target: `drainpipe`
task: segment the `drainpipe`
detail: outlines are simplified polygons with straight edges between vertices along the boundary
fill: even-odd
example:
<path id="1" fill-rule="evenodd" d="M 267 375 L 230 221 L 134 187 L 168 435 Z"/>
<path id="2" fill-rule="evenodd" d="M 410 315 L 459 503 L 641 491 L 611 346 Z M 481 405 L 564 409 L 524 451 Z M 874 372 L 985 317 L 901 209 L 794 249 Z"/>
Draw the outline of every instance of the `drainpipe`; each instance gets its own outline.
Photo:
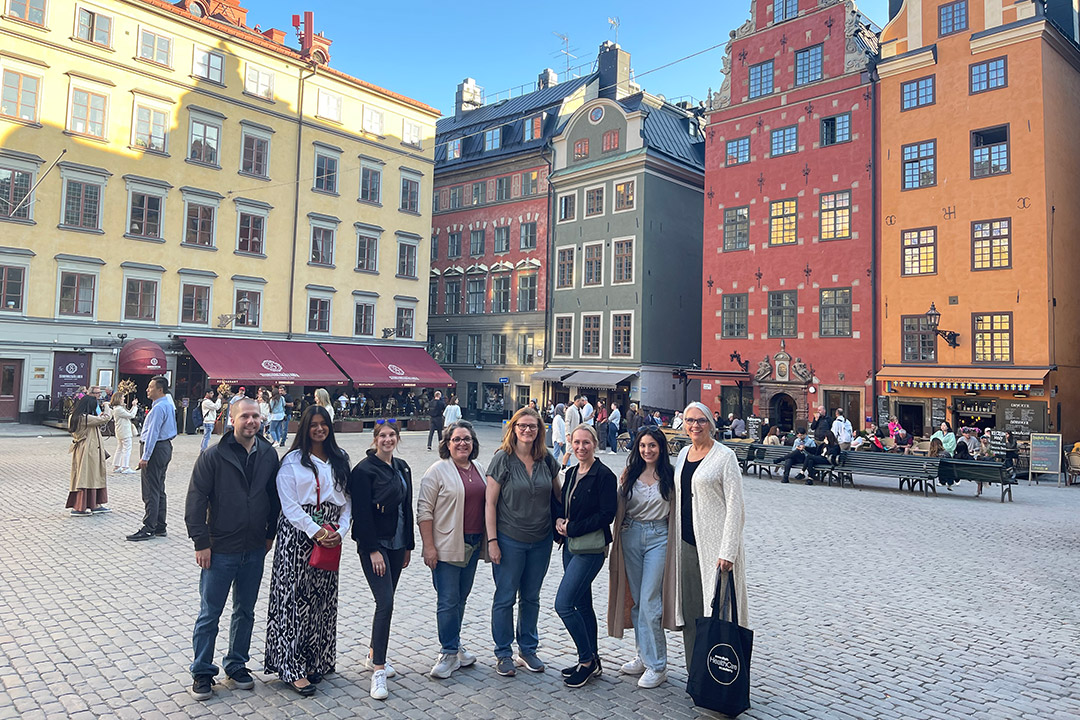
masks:
<path id="1" fill-rule="evenodd" d="M 876 82 L 876 70 L 871 70 L 870 83 L 872 122 L 871 138 L 872 142 L 872 165 L 871 186 L 872 208 L 871 251 L 872 342 L 872 415 L 876 424 L 878 420 L 878 389 L 876 375 L 879 365 L 880 322 L 879 315 L 880 302 L 879 297 L 879 273 L 878 246 L 880 203 L 879 196 L 879 167 L 880 155 L 878 138 L 879 128 L 879 100 Z"/>
<path id="2" fill-rule="evenodd" d="M 556 259 L 557 255 L 554 242 L 554 192 L 550 177 L 554 171 L 554 147 L 549 140 L 541 151 L 541 158 L 547 162 L 549 170 L 547 193 L 547 230 L 548 256 L 546 287 L 545 320 L 545 368 L 553 356 L 553 345 L 555 341 L 555 330 L 553 324 L 554 285 L 557 269 Z M 552 395 L 554 382 L 545 380 L 545 387 L 551 387 Z M 545 398 L 546 402 L 554 398 Z"/>
<path id="3" fill-rule="evenodd" d="M 301 71 L 298 83 L 298 105 L 297 116 L 298 122 L 296 148 L 293 225 L 292 234 L 292 245 L 288 299 L 288 311 L 287 338 L 291 339 L 293 335 L 294 321 L 294 306 L 296 263 L 296 252 L 298 244 L 299 214 L 299 201 L 301 174 L 303 120 L 304 86 L 307 79 L 317 74 L 317 66 L 313 61 L 310 65 L 310 73 L 306 75 Z"/>

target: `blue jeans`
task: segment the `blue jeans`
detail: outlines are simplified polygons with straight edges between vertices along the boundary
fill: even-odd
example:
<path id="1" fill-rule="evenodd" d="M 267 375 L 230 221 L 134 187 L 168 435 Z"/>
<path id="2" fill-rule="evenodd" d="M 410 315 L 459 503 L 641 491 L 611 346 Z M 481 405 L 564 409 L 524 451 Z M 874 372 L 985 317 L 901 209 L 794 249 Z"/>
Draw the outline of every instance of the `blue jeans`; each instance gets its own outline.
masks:
<path id="1" fill-rule="evenodd" d="M 491 565 L 495 587 L 491 615 L 492 635 L 496 658 L 509 658 L 511 654 L 511 644 L 516 637 L 519 653 L 535 655 L 539 641 L 537 627 L 540 605 L 539 600 L 540 590 L 550 562 L 552 539 L 550 532 L 544 539 L 534 543 L 524 543 L 512 539 L 503 534 L 498 534 L 498 543 L 501 554 L 501 563 Z M 515 633 L 513 608 L 516 599 L 518 604 L 518 619 Z"/>
<path id="2" fill-rule="evenodd" d="M 565 443 L 559 442 L 554 442 L 553 445 L 553 455 L 557 462 L 561 465 L 563 457 L 566 452 L 566 448 Z"/>
<path id="3" fill-rule="evenodd" d="M 209 444 L 215 424 L 213 423 L 203 423 L 203 437 L 200 452 L 205 451 Z"/>
<path id="4" fill-rule="evenodd" d="M 280 420 L 270 420 L 270 436 L 272 441 L 276 443 L 284 444 L 287 430 L 287 419 Z"/>
<path id="5" fill-rule="evenodd" d="M 666 670 L 666 640 L 662 623 L 663 606 L 662 591 L 668 535 L 668 521 L 640 522 L 628 518 L 623 524 L 621 533 L 624 563 L 631 596 L 636 600 L 631 612 L 639 658 L 647 668 L 660 672 Z"/>
<path id="6" fill-rule="evenodd" d="M 592 600 L 591 584 L 596 577 L 603 565 L 606 556 L 602 553 L 574 555 L 564 545 L 562 558 L 563 562 L 564 574 L 556 595 L 555 610 L 563 621 L 577 648 L 579 663 L 591 663 L 597 652 L 597 622 Z"/>
<path id="7" fill-rule="evenodd" d="M 483 535 L 464 535 L 466 544 L 478 545 L 476 550 L 465 567 L 461 567 L 440 561 L 432 572 L 434 586 L 437 593 L 437 617 L 438 635 L 441 646 L 441 653 L 456 654 L 460 648 L 460 632 L 465 612 L 466 603 L 472 588 L 479 558 L 483 549 L 478 546 L 483 542 Z"/>
<path id="8" fill-rule="evenodd" d="M 609 422 L 608 425 L 608 449 L 612 451 L 618 451 L 618 426 Z"/>
<path id="9" fill-rule="evenodd" d="M 200 611 L 194 627 L 193 638 L 194 660 L 189 668 L 193 676 L 217 674 L 218 668 L 213 662 L 220 618 L 231 587 L 233 598 L 233 608 L 229 636 L 229 649 L 224 659 L 224 668 L 227 675 L 246 666 L 254 622 L 254 608 L 260 588 L 266 552 L 261 547 L 241 553 L 211 553 L 211 568 L 201 570 L 199 589 L 201 600 Z"/>

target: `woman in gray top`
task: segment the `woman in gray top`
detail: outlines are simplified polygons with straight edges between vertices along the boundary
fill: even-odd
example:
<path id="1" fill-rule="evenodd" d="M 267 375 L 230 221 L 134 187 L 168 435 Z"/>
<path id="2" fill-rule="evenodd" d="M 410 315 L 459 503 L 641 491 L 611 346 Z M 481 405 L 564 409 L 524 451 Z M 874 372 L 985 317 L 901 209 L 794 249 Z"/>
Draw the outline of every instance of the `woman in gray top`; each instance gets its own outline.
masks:
<path id="1" fill-rule="evenodd" d="M 544 424 L 536 410 L 526 407 L 517 411 L 508 423 L 502 444 L 489 465 L 487 478 L 485 520 L 495 588 L 492 609 L 492 634 L 497 662 L 495 671 L 504 677 L 517 674 L 510 647 L 515 638 L 514 605 L 517 600 L 518 614 L 516 637 L 518 648 L 516 664 L 532 672 L 541 672 L 546 668 L 536 655 L 538 636 L 539 594 L 549 564 L 552 544 L 551 501 L 553 484 L 560 466 L 546 449 Z"/>

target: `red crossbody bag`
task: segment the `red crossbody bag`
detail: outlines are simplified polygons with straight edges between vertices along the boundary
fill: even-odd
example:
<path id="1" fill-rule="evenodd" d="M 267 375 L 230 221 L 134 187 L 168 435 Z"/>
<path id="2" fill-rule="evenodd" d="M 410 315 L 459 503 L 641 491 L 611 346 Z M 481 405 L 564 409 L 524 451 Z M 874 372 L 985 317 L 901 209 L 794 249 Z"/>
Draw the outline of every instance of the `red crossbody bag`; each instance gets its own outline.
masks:
<path id="1" fill-rule="evenodd" d="M 332 548 L 324 547 L 315 541 L 308 563 L 313 568 L 334 572 L 339 570 L 342 547 L 340 543 Z M 317 507 L 321 506 L 321 489 L 317 470 L 316 474 Z M 322 526 L 329 532 L 335 532 L 336 528 L 333 524 L 327 523 Z"/>

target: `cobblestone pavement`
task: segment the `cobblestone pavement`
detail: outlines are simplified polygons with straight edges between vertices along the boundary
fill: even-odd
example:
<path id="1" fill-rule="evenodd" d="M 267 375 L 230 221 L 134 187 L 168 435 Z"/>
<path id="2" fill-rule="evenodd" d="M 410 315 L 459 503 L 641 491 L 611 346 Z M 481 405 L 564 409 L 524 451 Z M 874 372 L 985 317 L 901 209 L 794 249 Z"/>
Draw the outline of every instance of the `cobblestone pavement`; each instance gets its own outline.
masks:
<path id="1" fill-rule="evenodd" d="M 780 484 L 776 480 L 745 478 L 750 613 L 756 639 L 752 676 L 754 705 L 745 718 L 929 719 L 961 717 L 1060 720 L 1080 718 L 1080 621 L 1079 488 L 1018 485 L 1013 503 L 1000 504 L 992 493 L 976 500 L 971 484 L 931 498 L 896 491 L 895 485 L 863 479 L 860 489 Z M 311 699 L 299 699 L 272 677 L 258 674 L 254 692 L 217 684 L 214 699 L 201 704 L 187 695 L 191 629 L 198 606 L 198 571 L 182 523 L 182 501 L 200 437 L 179 437 L 169 476 L 169 537 L 133 544 L 122 537 L 138 528 L 141 515 L 137 475 L 110 476 L 111 515 L 72 519 L 63 508 L 70 461 L 65 437 L 0 438 L 0 718 L 366 717 L 411 718 L 689 718 L 703 716 L 687 698 L 681 637 L 669 632 L 670 681 L 659 689 L 640 690 L 616 668 L 633 654 L 631 634 L 624 641 L 600 638 L 608 672 L 582 690 L 568 690 L 558 681 L 557 669 L 572 662 L 572 643 L 551 607 L 561 572 L 554 559 L 542 594 L 541 655 L 549 664 L 548 673 L 495 676 L 487 618 L 493 588 L 488 567 L 479 569 L 463 640 L 481 657 L 477 665 L 441 682 L 426 677 L 437 650 L 433 591 L 429 572 L 418 559 L 403 573 L 389 654 L 400 675 L 389 682 L 391 697 L 384 704 L 367 698 L 369 674 L 361 670 L 374 606 L 355 555 L 346 552 L 341 576 L 338 669 Z M 418 477 L 433 459 L 419 433 L 406 433 L 402 451 Z M 252 669 L 260 671 L 266 612 L 265 588 L 257 609 Z M 340 435 L 354 459 L 360 457 L 368 436 Z M 497 445 L 498 429 L 482 428 L 482 459 Z M 607 571 L 596 582 L 597 606 L 604 617 Z M 224 630 L 218 642 L 219 660 L 227 642 Z"/>

